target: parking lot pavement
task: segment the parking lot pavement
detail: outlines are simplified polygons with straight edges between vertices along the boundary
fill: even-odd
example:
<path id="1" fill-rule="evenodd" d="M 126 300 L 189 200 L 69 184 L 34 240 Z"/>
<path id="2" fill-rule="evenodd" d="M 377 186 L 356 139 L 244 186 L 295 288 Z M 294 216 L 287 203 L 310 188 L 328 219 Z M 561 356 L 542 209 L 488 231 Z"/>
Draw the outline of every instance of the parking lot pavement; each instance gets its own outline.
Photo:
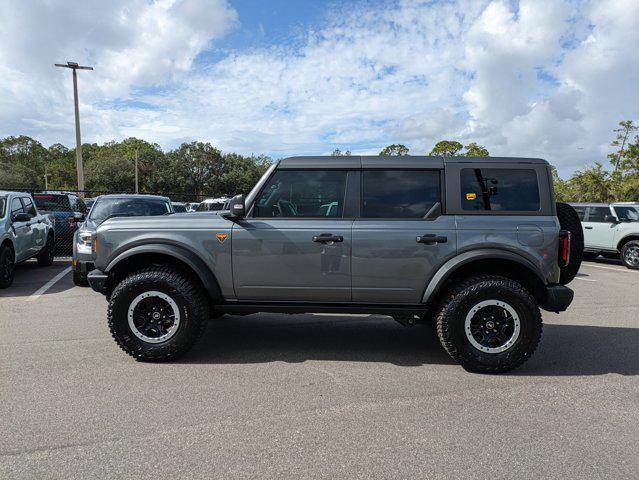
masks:
<path id="1" fill-rule="evenodd" d="M 75 288 L 69 273 L 34 300 L 26 301 L 68 265 L 60 262 L 48 270 L 29 265 L 19 267 L 14 288 L 1 292 L 0 310 L 0 478 L 309 478 L 637 478 L 639 467 L 639 304 L 637 297 L 639 274 L 611 262 L 585 263 L 573 284 L 577 298 L 569 311 L 560 315 L 544 313 L 544 335 L 538 351 L 522 368 L 503 376 L 469 374 L 451 362 L 440 347 L 431 325 L 405 328 L 382 316 L 256 315 L 224 318 L 211 324 L 204 338 L 186 358 L 170 364 L 146 364 L 132 360 L 117 348 L 106 327 L 104 298 L 86 288 Z"/>

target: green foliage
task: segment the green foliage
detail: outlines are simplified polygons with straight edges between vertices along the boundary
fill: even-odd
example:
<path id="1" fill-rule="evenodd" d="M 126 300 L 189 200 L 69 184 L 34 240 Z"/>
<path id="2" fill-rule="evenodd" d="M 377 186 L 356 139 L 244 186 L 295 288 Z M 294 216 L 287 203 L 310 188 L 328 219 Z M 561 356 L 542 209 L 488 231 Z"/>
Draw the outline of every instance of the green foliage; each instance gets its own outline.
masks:
<path id="1" fill-rule="evenodd" d="M 436 143 L 429 155 L 434 156 L 452 157 L 453 156 L 484 157 L 490 156 L 488 150 L 484 147 L 473 142 L 465 146 L 463 146 L 460 142 L 447 140 L 443 140 Z"/>
<path id="2" fill-rule="evenodd" d="M 0 179 L 2 179 L 2 183 L 15 188 L 38 188 L 44 185 L 45 164 L 48 157 L 48 151 L 37 141 L 27 136 L 10 137 L 0 140 Z"/>
<path id="3" fill-rule="evenodd" d="M 474 142 L 472 142 L 464 147 L 466 151 L 464 156 L 473 157 L 489 157 L 489 151 L 485 147 L 481 146 Z"/>
<path id="4" fill-rule="evenodd" d="M 379 156 L 404 156 L 409 154 L 409 148 L 402 144 L 391 144 L 386 147 L 380 151 Z"/>
<path id="5" fill-rule="evenodd" d="M 347 150 L 343 152 L 338 148 L 335 148 L 331 154 L 331 156 L 351 156 L 351 151 L 349 150 Z"/>

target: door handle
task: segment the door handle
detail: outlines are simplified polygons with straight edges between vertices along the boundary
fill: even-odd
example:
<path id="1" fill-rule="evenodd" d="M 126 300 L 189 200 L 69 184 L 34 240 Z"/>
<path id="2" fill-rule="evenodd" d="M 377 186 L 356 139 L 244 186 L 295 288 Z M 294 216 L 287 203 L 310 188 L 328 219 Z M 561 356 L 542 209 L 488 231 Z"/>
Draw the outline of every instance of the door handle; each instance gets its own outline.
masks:
<path id="1" fill-rule="evenodd" d="M 325 233 L 315 236 L 313 236 L 312 240 L 313 242 L 322 243 L 326 243 L 343 242 L 343 236 L 330 234 L 331 233 Z"/>
<path id="2" fill-rule="evenodd" d="M 433 234 L 426 234 L 416 237 L 416 242 L 422 244 L 431 245 L 441 243 L 447 243 L 447 237 Z"/>
<path id="3" fill-rule="evenodd" d="M 591 230 L 592 229 L 594 228 L 591 226 L 586 226 L 583 228 Z"/>

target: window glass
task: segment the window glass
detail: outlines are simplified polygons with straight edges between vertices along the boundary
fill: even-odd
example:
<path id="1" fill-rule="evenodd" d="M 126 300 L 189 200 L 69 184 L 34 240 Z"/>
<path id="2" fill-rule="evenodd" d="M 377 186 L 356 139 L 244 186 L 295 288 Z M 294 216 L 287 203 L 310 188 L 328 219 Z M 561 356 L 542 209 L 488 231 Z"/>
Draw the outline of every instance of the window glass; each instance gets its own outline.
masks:
<path id="1" fill-rule="evenodd" d="M 110 198 L 99 198 L 95 203 L 90 213 L 90 219 L 96 223 L 100 224 L 108 218 L 115 217 L 148 216 L 156 216 L 170 214 L 170 207 L 168 202 L 164 200 L 155 198 Z"/>
<path id="2" fill-rule="evenodd" d="M 622 221 L 635 222 L 639 222 L 639 208 L 634 206 L 615 206 L 614 208 L 618 218 Z"/>
<path id="3" fill-rule="evenodd" d="M 13 215 L 19 213 L 24 213 L 23 205 L 22 204 L 19 199 L 20 198 L 14 198 L 11 203 L 11 214 Z"/>
<path id="4" fill-rule="evenodd" d="M 606 216 L 612 217 L 609 207 L 589 207 L 588 221 L 592 222 L 607 223 L 611 220 L 606 220 Z"/>
<path id="5" fill-rule="evenodd" d="M 540 207 L 539 187 L 535 171 L 530 169 L 483 168 L 466 168 L 461 170 L 461 200 L 463 210 L 486 211 L 539 211 Z"/>
<path id="6" fill-rule="evenodd" d="M 346 179 L 346 171 L 292 170 L 278 170 L 269 180 L 257 199 L 255 205 L 253 215 L 257 217 L 342 217 Z"/>
<path id="7" fill-rule="evenodd" d="M 580 220 L 583 221 L 585 217 L 586 207 L 582 206 L 576 206 L 572 207 L 574 208 L 578 215 Z"/>
<path id="8" fill-rule="evenodd" d="M 71 206 L 68 195 L 39 194 L 35 194 L 37 195 L 33 195 L 34 200 L 38 208 L 43 211 L 66 211 L 64 212 L 72 211 Z"/>
<path id="9" fill-rule="evenodd" d="M 2 196 L 1 198 L 0 196 L 0 218 L 3 218 L 5 215 L 7 202 L 7 198 L 6 196 Z"/>
<path id="10" fill-rule="evenodd" d="M 24 210 L 32 217 L 37 215 L 36 210 L 31 200 L 27 197 L 23 197 L 22 199 L 24 206 Z"/>
<path id="11" fill-rule="evenodd" d="M 75 197 L 75 204 L 74 211 L 79 212 L 85 215 L 87 211 L 87 207 L 83 199 L 79 197 Z"/>
<path id="12" fill-rule="evenodd" d="M 414 170 L 363 170 L 362 175 L 362 218 L 423 218 L 436 202 L 440 202 L 440 176 L 438 171 Z"/>

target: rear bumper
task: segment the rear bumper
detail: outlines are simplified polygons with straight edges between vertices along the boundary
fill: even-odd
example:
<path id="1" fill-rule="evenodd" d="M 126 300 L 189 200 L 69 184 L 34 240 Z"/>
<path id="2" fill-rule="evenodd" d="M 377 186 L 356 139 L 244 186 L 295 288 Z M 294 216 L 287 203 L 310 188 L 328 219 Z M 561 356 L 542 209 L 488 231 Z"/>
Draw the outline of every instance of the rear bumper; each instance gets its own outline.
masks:
<path id="1" fill-rule="evenodd" d="M 566 310 L 572 302 L 574 296 L 574 292 L 566 286 L 557 284 L 558 285 L 549 285 L 546 287 L 545 300 L 540 306 L 545 310 L 558 313 Z"/>
<path id="2" fill-rule="evenodd" d="M 93 270 L 87 274 L 87 279 L 89 284 L 93 290 L 104 295 L 106 291 L 106 284 L 108 279 L 108 275 L 99 270 Z"/>

